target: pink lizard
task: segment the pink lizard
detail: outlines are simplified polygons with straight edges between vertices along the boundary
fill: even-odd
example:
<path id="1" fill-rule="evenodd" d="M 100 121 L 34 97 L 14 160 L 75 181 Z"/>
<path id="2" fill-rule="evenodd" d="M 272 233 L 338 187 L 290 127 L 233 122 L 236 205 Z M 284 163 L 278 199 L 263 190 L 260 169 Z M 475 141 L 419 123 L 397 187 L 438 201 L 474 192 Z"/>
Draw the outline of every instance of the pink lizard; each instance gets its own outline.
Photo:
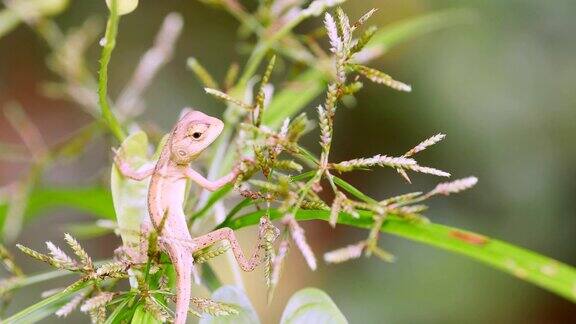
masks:
<path id="1" fill-rule="evenodd" d="M 193 239 L 190 235 L 183 210 L 187 178 L 207 189 L 213 191 L 235 180 L 239 173 L 238 168 L 217 180 L 211 181 L 189 167 L 190 163 L 220 135 L 224 125 L 222 121 L 198 111 L 190 111 L 181 118 L 172 130 L 155 166 L 146 165 L 138 170 L 134 170 L 116 154 L 115 163 L 123 175 L 134 180 L 142 180 L 151 176 L 148 194 L 148 208 L 152 223 L 159 234 L 160 248 L 167 252 L 174 266 L 177 277 L 177 289 L 175 323 L 182 324 L 186 322 L 191 292 L 191 275 L 193 264 L 192 253 L 222 240 L 227 240 L 241 268 L 245 271 L 251 271 L 264 261 L 264 247 L 263 240 L 270 242 L 275 240 L 279 234 L 279 230 L 273 226 L 267 218 L 261 218 L 257 248 L 249 260 L 245 257 L 232 230 L 228 228 L 222 228 Z"/>

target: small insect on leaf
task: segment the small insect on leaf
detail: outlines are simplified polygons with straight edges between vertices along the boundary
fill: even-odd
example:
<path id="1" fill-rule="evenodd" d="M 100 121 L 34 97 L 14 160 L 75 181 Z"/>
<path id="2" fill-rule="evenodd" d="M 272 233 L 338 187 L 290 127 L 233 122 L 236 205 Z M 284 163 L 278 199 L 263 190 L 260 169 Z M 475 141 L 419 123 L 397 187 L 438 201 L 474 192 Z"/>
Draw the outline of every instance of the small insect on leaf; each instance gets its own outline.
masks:
<path id="1" fill-rule="evenodd" d="M 473 245 L 484 245 L 488 242 L 487 238 L 481 235 L 473 233 L 460 231 L 456 230 L 454 230 L 450 232 L 450 236 L 451 236 L 457 239 Z"/>

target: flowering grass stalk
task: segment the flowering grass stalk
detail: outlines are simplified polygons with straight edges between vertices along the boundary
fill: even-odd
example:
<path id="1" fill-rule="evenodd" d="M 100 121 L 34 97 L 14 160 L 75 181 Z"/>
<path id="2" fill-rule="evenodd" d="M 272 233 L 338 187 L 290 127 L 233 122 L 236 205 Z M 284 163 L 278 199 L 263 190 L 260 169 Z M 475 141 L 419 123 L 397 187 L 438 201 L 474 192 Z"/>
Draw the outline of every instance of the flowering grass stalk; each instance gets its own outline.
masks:
<path id="1" fill-rule="evenodd" d="M 316 0 L 304 7 L 300 1 L 260 1 L 257 10 L 250 13 L 236 1 L 223 2 L 224 9 L 238 19 L 257 40 L 243 70 L 233 63 L 224 81 L 218 81 L 194 57 L 187 60 L 188 66 L 205 87 L 205 92 L 226 103 L 225 128 L 208 165 L 210 178 L 228 170 L 233 160 L 249 156 L 239 164 L 240 174 L 235 183 L 212 193 L 205 192 L 188 203 L 192 233 L 197 235 L 222 227 L 237 229 L 258 224 L 261 217 L 278 220 L 283 227 L 280 243 L 276 247 L 270 238 L 261 246 L 266 264 L 264 281 L 268 286 L 268 297 L 272 298 L 275 289 L 282 281 L 282 267 L 292 247 L 298 249 L 312 271 L 318 267 L 317 251 L 309 243 L 300 221 L 323 220 L 335 227 L 339 224 L 367 229 L 367 238 L 324 254 L 323 260 L 331 264 L 351 261 L 365 255 L 391 262 L 396 258 L 380 246 L 379 235 L 388 233 L 471 257 L 575 301 L 576 271 L 570 266 L 482 235 L 433 223 L 423 215 L 428 199 L 462 192 L 475 186 L 478 178 L 470 177 L 440 183 L 428 192 L 413 192 L 376 200 L 344 181 L 340 174 L 382 167 L 389 168 L 410 182 L 409 172 L 449 178 L 448 172 L 420 164 L 415 155 L 442 141 L 444 134 L 433 135 L 397 157 L 375 152 L 373 156 L 334 162 L 331 157 L 340 101 L 361 91 L 363 79 L 387 86 L 391 90 L 411 92 L 411 86 L 367 65 L 371 59 L 383 53 L 384 40 L 390 44 L 441 25 L 436 18 L 424 17 L 393 28 L 394 35 L 384 34 L 366 24 L 376 12 L 374 8 L 353 22 L 340 7 L 326 13 L 344 0 Z M 98 186 L 83 189 L 34 188 L 34 181 L 26 182 L 20 201 L 8 201 L 23 220 L 48 206 L 65 205 L 89 211 L 108 221 L 92 224 L 91 230 L 119 234 L 124 242 L 107 262 L 94 262 L 80 243 L 68 233 L 64 238 L 74 254 L 69 255 L 52 242 L 46 242 L 48 255 L 21 245 L 16 246 L 24 253 L 55 268 L 56 272 L 25 276 L 6 247 L 0 245 L 0 256 L 11 277 L 0 282 L 1 297 L 8 302 L 10 293 L 19 288 L 70 273 L 80 277 L 76 282 L 4 320 L 9 323 L 55 314 L 64 317 L 78 308 L 89 315 L 93 322 L 111 322 L 149 320 L 164 322 L 173 319 L 171 304 L 175 296 L 169 278 L 174 274 L 167 257 L 158 248 L 159 233 L 147 229 L 141 215 L 146 213 L 144 185 L 123 179 L 113 167 L 111 184 L 113 200 L 106 189 Z M 74 136 L 62 147 L 46 147 L 37 131 L 22 134 L 36 160 L 51 162 L 61 157 L 62 149 L 78 157 L 82 152 L 77 146 L 100 133 L 112 133 L 129 163 L 138 166 L 154 162 L 158 154 L 148 157 L 149 145 L 146 133 L 139 131 L 126 136 L 127 121 L 142 112 L 145 106 L 142 94 L 158 71 L 170 58 L 182 26 L 182 19 L 175 13 L 168 15 L 153 46 L 142 58 L 133 77 L 115 102 L 108 96 L 108 67 L 117 37 L 119 0 L 111 0 L 109 17 L 104 39 L 97 86 L 84 81 L 75 73 L 61 73 L 68 98 L 92 113 L 96 98 L 101 114 L 94 114 L 94 125 L 105 125 L 104 129 Z M 228 245 L 205 248 L 194 255 L 196 265 L 202 265 L 201 281 L 209 290 L 221 286 L 217 274 L 208 262 L 228 251 Z M 232 316 L 239 312 L 235 305 L 194 297 L 190 312 L 197 315 Z M 279 61 L 289 66 L 303 65 L 309 68 L 291 80 L 292 86 L 280 86 L 274 80 L 281 77 L 274 68 Z M 324 32 L 300 35 L 293 31 L 303 20 L 323 15 Z M 317 157 L 302 145 L 302 140 L 316 125 L 320 131 L 318 142 L 320 153 Z M 314 120 L 299 112 L 322 92 L 326 92 Z M 130 290 L 124 290 L 117 284 L 125 280 L 130 283 Z M 218 209 L 216 223 L 208 217 L 213 209 Z M 228 206 L 229 197 L 241 199 L 235 206 Z M 322 199 L 320 193 L 327 190 L 334 199 Z M 325 35 L 329 44 L 327 51 L 320 45 Z M 11 215 L 5 210 L 0 209 L 0 215 Z M 76 71 L 85 71 L 81 63 Z"/>

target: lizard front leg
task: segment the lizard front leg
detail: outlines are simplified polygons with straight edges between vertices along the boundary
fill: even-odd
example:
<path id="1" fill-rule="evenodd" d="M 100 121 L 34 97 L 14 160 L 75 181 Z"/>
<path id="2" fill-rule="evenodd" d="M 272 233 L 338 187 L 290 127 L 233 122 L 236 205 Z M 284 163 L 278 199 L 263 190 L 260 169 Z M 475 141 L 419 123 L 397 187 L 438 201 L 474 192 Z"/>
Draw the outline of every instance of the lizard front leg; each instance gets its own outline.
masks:
<path id="1" fill-rule="evenodd" d="M 268 218 L 262 217 L 260 221 L 257 246 L 249 260 L 247 259 L 240 247 L 233 230 L 229 228 L 222 228 L 193 239 L 191 245 L 193 246 L 192 253 L 211 245 L 219 241 L 228 241 L 235 257 L 242 270 L 249 272 L 259 265 L 265 260 L 264 255 L 265 250 L 268 245 L 274 242 L 279 235 L 279 230 L 275 227 L 273 225 Z"/>
<path id="2" fill-rule="evenodd" d="M 214 191 L 231 182 L 234 181 L 239 174 L 239 170 L 236 168 L 228 174 L 218 179 L 213 181 L 209 180 L 196 171 L 190 168 L 189 168 L 184 171 L 185 176 L 207 190 Z"/>
<path id="3" fill-rule="evenodd" d="M 136 181 L 141 181 L 152 175 L 155 166 L 154 163 L 147 163 L 142 166 L 137 170 L 133 169 L 129 163 L 123 158 L 121 156 L 117 151 L 114 151 L 115 155 L 114 160 L 115 164 L 122 175 Z"/>

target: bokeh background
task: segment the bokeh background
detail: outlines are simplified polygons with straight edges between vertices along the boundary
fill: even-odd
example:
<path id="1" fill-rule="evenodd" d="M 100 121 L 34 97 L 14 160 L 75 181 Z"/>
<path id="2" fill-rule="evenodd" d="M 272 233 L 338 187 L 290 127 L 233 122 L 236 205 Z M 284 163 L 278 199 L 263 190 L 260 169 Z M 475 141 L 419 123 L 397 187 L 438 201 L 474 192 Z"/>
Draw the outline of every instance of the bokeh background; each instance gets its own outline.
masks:
<path id="1" fill-rule="evenodd" d="M 334 154 L 336 160 L 381 153 L 398 154 L 437 131 L 448 134 L 448 139 L 421 155 L 422 163 L 450 171 L 456 178 L 474 174 L 481 180 L 475 189 L 460 195 L 432 201 L 426 215 L 434 221 L 476 231 L 526 247 L 574 265 L 576 261 L 576 34 L 576 3 L 572 0 L 445 1 L 439 0 L 350 0 L 344 9 L 354 18 L 373 7 L 380 9 L 371 22 L 381 26 L 403 19 L 442 9 L 464 7 L 475 11 L 475 20 L 415 39 L 392 50 L 372 65 L 414 86 L 412 94 L 399 93 L 366 83 L 354 107 L 343 108 L 337 117 Z M 267 308 L 261 272 L 247 275 L 248 291 L 265 324 L 277 321 L 289 295 L 301 288 L 312 285 L 326 290 L 352 323 L 576 323 L 576 307 L 564 299 L 468 259 L 391 236 L 384 236 L 380 244 L 398 257 L 395 264 L 385 264 L 376 259 L 363 259 L 338 266 L 321 265 L 315 273 L 310 272 L 295 249 L 291 254 L 274 302 Z M 246 57 L 236 42 L 238 23 L 226 13 L 195 1 L 160 1 L 142 0 L 136 12 L 122 18 L 117 47 L 112 58 L 110 74 L 111 91 L 114 96 L 129 77 L 140 56 L 149 47 L 164 16 L 174 10 L 184 15 L 185 27 L 172 62 L 164 69 L 146 95 L 149 110 L 139 119 L 152 120 L 167 130 L 183 106 L 192 105 L 219 116 L 225 107 L 203 93 L 201 85 L 185 67 L 186 58 L 193 55 L 221 80 L 230 62 L 244 62 Z M 91 120 L 72 103 L 45 98 L 38 89 L 44 81 L 56 78 L 45 66 L 46 44 L 24 25 L 0 39 L 0 107 L 17 100 L 34 120 L 49 143 L 54 142 Z M 110 154 L 103 143 L 91 143 L 87 156 L 73 163 L 54 167 L 42 181 L 47 183 L 81 185 L 106 177 Z M 352 173 L 347 180 L 379 199 L 393 194 L 431 188 L 437 179 L 416 174 L 410 186 L 389 169 Z M 44 240 L 62 242 L 63 225 L 69 221 L 89 220 L 91 216 L 68 210 L 55 210 L 27 225 L 18 241 L 39 249 Z M 324 223 L 307 223 L 306 228 L 313 247 L 319 254 L 363 238 L 365 232 L 342 227 L 332 230 Z M 93 15 L 105 21 L 106 9 L 102 1 L 72 1 L 69 9 L 54 20 L 65 29 L 77 26 Z M 85 242 L 90 252 L 96 257 L 109 257 L 117 242 L 112 236 Z M 57 284 L 52 283 L 18 292 L 11 312 L 39 299 L 39 292 Z M 0 186 L 15 180 L 25 168 L 20 164 L 0 162 Z M 0 115 L 0 142 L 19 143 L 19 137 Z M 18 254 L 18 259 L 30 273 L 47 267 Z M 88 52 L 89 65 L 96 71 L 99 48 L 93 45 Z M 303 29 L 320 26 L 321 18 L 304 25 Z M 76 314 L 68 322 L 88 321 L 86 317 Z M 253 236 L 244 232 L 243 241 L 247 247 Z M 308 143 L 315 146 L 316 138 L 311 136 Z M 55 316 L 45 322 L 60 322 Z"/>

